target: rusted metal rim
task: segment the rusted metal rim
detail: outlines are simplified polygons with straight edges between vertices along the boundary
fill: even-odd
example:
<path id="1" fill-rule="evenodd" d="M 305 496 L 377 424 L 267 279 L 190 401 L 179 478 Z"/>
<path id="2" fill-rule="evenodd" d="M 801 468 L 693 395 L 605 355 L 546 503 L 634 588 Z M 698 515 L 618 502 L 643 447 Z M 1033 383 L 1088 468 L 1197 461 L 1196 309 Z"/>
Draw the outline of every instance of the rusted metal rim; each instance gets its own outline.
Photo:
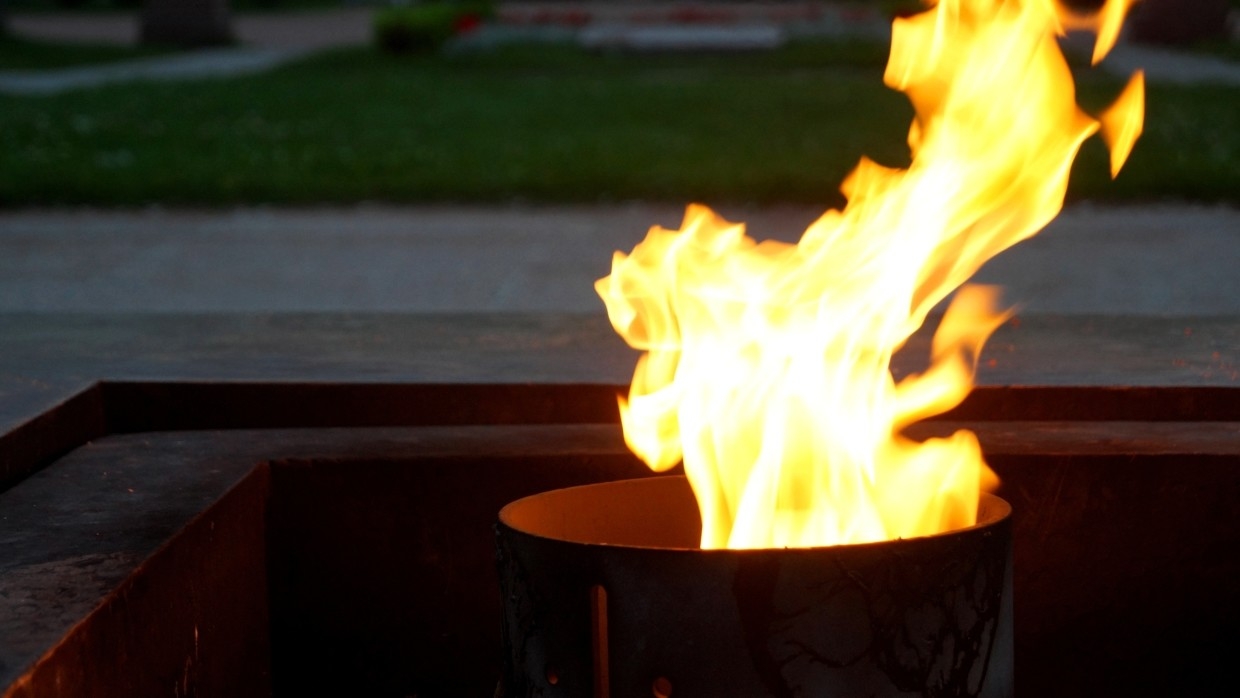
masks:
<path id="1" fill-rule="evenodd" d="M 614 696 L 726 696 L 785 698 L 796 695 L 947 696 L 1006 698 L 1012 695 L 1011 508 L 1001 498 L 983 496 L 978 525 L 930 536 L 853 545 L 789 549 L 703 550 L 697 547 L 701 525 L 692 492 L 683 477 L 653 477 L 557 490 L 518 500 L 503 508 L 497 527 L 497 559 L 504 602 L 505 698 L 610 698 Z"/>
<path id="2" fill-rule="evenodd" d="M 589 545 L 600 545 L 644 549 L 689 550 L 710 553 L 698 547 L 701 528 L 697 505 L 687 478 L 680 476 L 661 476 L 592 484 L 548 491 L 515 500 L 499 511 L 499 525 L 530 536 Z M 1004 499 L 983 492 L 980 496 L 977 523 L 972 526 L 920 537 L 901 539 L 907 541 L 948 536 L 992 525 L 1011 517 L 1011 507 Z M 888 546 L 893 540 L 854 544 L 845 547 Z"/>

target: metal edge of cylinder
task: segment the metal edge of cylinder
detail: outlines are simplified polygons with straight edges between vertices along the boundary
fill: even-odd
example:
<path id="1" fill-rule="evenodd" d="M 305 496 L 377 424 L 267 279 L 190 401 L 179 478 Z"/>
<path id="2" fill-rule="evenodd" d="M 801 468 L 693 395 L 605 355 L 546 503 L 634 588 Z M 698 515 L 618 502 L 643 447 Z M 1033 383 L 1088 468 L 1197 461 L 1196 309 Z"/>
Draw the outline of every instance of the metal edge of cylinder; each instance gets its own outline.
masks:
<path id="1" fill-rule="evenodd" d="M 657 695 L 674 689 L 677 696 L 729 695 L 785 697 L 807 695 L 942 696 L 1010 697 L 1014 691 L 1011 519 L 1008 511 L 994 521 L 934 536 L 854 546 L 772 550 L 709 550 L 641 548 L 562 541 L 520 531 L 502 521 L 496 525 L 497 559 L 503 602 L 504 673 L 500 694 L 507 698 L 543 696 L 594 697 Z"/>

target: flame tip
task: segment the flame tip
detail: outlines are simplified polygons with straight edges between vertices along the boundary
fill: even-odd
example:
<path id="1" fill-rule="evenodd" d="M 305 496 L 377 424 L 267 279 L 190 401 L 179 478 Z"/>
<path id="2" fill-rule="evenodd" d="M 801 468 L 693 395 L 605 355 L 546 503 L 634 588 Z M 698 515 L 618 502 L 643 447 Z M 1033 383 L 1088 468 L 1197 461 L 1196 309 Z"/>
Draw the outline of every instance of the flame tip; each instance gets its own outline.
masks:
<path id="1" fill-rule="evenodd" d="M 1061 209 L 1072 160 L 1085 137 L 1100 131 L 1118 168 L 1142 129 L 1143 78 L 1135 75 L 1118 99 L 1097 120 L 1080 110 L 1056 36 L 1082 26 L 1095 30 L 1094 63 L 1111 50 L 1129 0 L 1108 0 L 1099 13 L 1083 18 L 1070 14 L 1059 0 L 942 0 L 918 15 L 896 19 L 884 83 L 906 92 L 917 114 L 907 133 L 912 162 L 906 169 L 887 168 L 863 157 L 840 185 L 848 205 L 825 213 L 809 226 L 797 245 L 758 243 L 704 204 L 689 203 L 679 231 L 656 228 L 597 285 L 614 324 L 630 344 L 647 350 L 638 364 L 629 397 L 620 401 L 626 443 L 656 471 L 683 462 L 703 516 L 702 547 L 792 547 L 913 537 L 975 522 L 978 493 L 997 484 L 974 435 L 964 430 L 945 438 L 914 442 L 899 433 L 909 424 L 959 405 L 971 390 L 987 338 L 1008 320 L 1015 326 L 1017 305 L 1002 307 L 999 286 L 962 285 L 989 258 L 1041 230 Z M 931 339 L 929 368 L 896 381 L 890 363 L 935 307 L 959 287 Z"/>

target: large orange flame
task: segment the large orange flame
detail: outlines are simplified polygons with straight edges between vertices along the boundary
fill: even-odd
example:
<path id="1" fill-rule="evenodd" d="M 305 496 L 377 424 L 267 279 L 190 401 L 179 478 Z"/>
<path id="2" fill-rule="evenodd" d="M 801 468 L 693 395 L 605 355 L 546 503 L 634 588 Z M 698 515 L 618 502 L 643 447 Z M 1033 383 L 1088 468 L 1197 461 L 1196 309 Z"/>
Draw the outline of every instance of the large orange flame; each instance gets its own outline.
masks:
<path id="1" fill-rule="evenodd" d="M 753 239 L 703 206 L 689 206 L 681 231 L 653 228 L 631 254 L 615 253 L 611 274 L 596 284 L 614 326 L 633 347 L 644 350 L 621 412 L 627 443 L 656 471 L 683 462 L 702 511 L 702 548 L 820 546 L 926 535 L 975 523 L 979 490 L 995 483 L 972 432 L 918 443 L 900 436 L 909 423 L 953 408 L 968 394 L 983 341 L 1004 320 L 993 289 L 966 286 L 957 292 L 934 336 L 930 368 L 896 384 L 889 361 L 934 308 L 995 254 L 1036 233 L 1061 210 L 1071 162 L 1083 141 L 1101 126 L 1076 105 L 1072 78 L 1055 37 L 1067 28 L 1091 27 L 1099 34 L 1098 51 L 1105 53 L 1130 0 L 1112 0 L 1093 18 L 1073 17 L 1052 0 L 944 0 L 930 10 L 895 22 L 885 83 L 907 94 L 917 113 L 908 136 L 913 158 L 907 170 L 888 169 L 864 158 L 841 187 L 849 203 L 814 222 L 796 245 Z M 1141 130 L 1142 94 L 1139 74 L 1102 120 L 1116 171 Z"/>

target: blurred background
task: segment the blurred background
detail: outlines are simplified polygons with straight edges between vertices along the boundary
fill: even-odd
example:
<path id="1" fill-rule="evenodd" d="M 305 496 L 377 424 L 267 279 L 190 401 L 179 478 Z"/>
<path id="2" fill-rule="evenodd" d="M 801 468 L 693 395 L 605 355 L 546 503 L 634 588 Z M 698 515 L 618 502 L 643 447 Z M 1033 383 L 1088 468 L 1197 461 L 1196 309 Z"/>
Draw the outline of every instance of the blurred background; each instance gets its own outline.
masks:
<path id="1" fill-rule="evenodd" d="M 300 304 L 257 294 L 249 305 L 187 300 L 166 308 L 154 298 L 174 298 L 179 269 L 192 269 L 212 235 L 219 242 L 333 227 L 340 232 L 316 263 L 288 250 L 247 248 L 217 261 L 200 293 L 226 296 L 244 273 L 227 274 L 230 261 L 263 253 L 290 270 L 285 283 L 341 301 L 332 306 L 393 309 L 422 309 L 414 295 L 439 292 L 446 258 L 427 256 L 427 236 L 464 245 L 456 271 L 494 277 L 516 257 L 479 257 L 504 208 L 517 208 L 523 230 L 548 234 L 513 293 L 543 293 L 554 310 L 595 307 L 587 279 L 605 272 L 610 250 L 633 244 L 650 224 L 676 225 L 679 207 L 696 200 L 764 222 L 758 235 L 791 238 L 818 212 L 843 203 L 837 186 L 863 154 L 891 167 L 907 164 L 908 102 L 881 82 L 891 19 L 922 7 L 916 0 L 835 2 L 430 0 L 392 4 L 311 0 L 0 0 L 0 309 L 95 309 L 108 303 L 155 309 L 299 308 Z M 1130 18 L 1120 46 L 1098 69 L 1088 67 L 1089 37 L 1070 35 L 1064 42 L 1084 108 L 1097 111 L 1114 99 L 1134 67 L 1146 68 L 1150 80 L 1145 134 L 1118 179 L 1111 180 L 1100 140 L 1088 141 L 1074 168 L 1068 199 L 1071 210 L 1092 211 L 1092 235 L 1117 239 L 1116 225 L 1157 241 L 1150 219 L 1181 231 L 1193 219 L 1212 232 L 1207 242 L 1139 249 L 1144 263 L 1176 267 L 1168 249 L 1235 264 L 1236 205 L 1240 198 L 1240 0 L 1143 0 Z M 410 265 L 435 264 L 434 285 L 374 284 L 389 254 L 375 241 L 374 258 L 332 267 L 333 252 L 369 236 L 391 240 Z M 1051 310 L 1090 310 L 1096 306 L 1054 305 L 1055 276 L 1014 300 Z M 546 287 L 547 279 L 582 266 L 570 257 L 586 237 L 581 258 L 599 259 L 572 279 L 581 292 Z M 165 249 L 146 271 L 122 270 L 157 243 L 172 244 L 177 234 L 192 236 L 194 245 Z M 510 309 L 498 284 L 461 308 Z M 1122 223 L 1096 219 L 1098 207 L 1121 207 Z M 593 216 L 635 227 L 630 234 L 613 234 L 613 223 L 581 223 Z M 1209 293 L 1231 299 L 1231 286 L 1215 284 Z M 109 283 L 131 293 L 98 294 Z M 385 221 L 363 229 L 367 214 Z M 1098 3 L 1072 0 L 1084 12 Z"/>

